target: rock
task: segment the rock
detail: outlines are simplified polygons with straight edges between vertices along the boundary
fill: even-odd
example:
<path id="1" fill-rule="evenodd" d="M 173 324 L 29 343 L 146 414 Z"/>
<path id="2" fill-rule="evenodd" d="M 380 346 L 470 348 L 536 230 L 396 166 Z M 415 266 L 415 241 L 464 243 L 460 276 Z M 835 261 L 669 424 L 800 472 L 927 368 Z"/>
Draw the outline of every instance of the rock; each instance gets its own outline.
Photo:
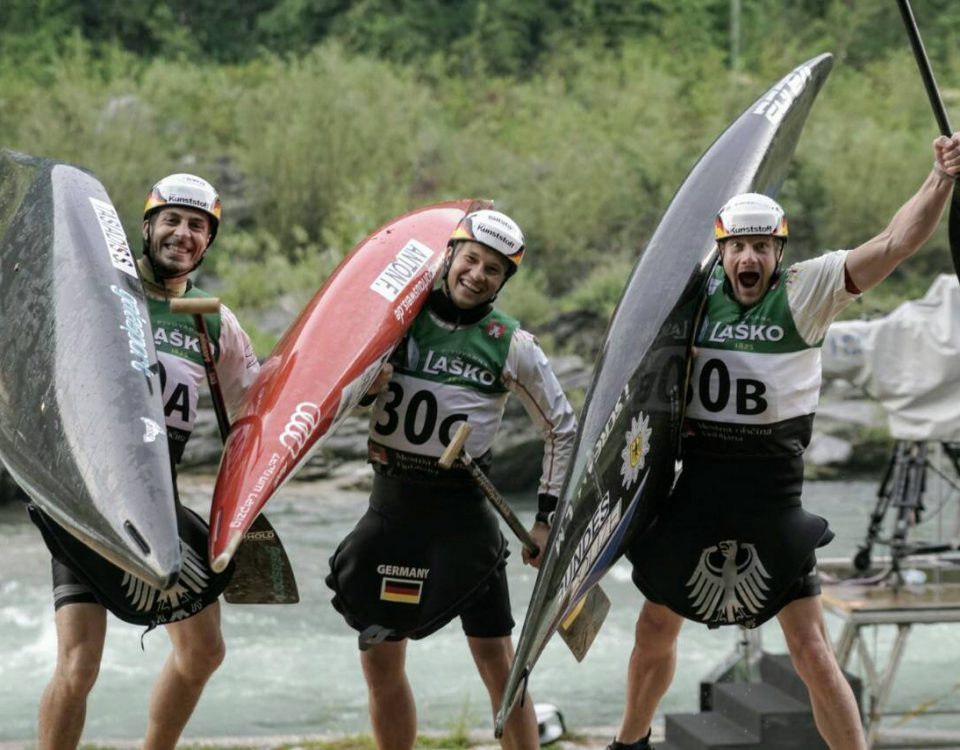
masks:
<path id="1" fill-rule="evenodd" d="M 852 445 L 846 440 L 822 433 L 815 433 L 812 438 L 804 456 L 806 463 L 816 466 L 843 464 L 849 460 L 853 451 Z"/>
<path id="2" fill-rule="evenodd" d="M 893 445 L 882 408 L 864 396 L 860 390 L 844 381 L 835 380 L 825 383 L 815 423 L 815 434 L 805 457 L 810 478 L 881 471 L 888 461 Z M 517 399 L 511 398 L 507 403 L 502 426 L 494 445 L 494 462 L 490 478 L 500 490 L 507 493 L 536 492 L 542 457 L 542 440 Z M 337 431 L 297 473 L 300 480 L 333 479 L 342 487 L 367 491 L 370 481 L 370 469 L 366 464 L 369 412 L 364 410 L 347 418 Z M 182 472 L 215 472 L 223 450 L 208 394 L 203 390 L 195 431 L 187 446 L 180 468 Z M 581 403 L 591 380 L 593 358 L 586 361 L 579 355 L 565 354 L 551 357 L 553 367 L 564 389 L 577 408 Z M 585 337 L 582 350 L 590 352 L 602 339 L 602 331 L 589 313 L 562 315 L 547 331 L 568 345 Z M 0 502 L 15 497 L 19 489 L 9 476 L 0 470 Z"/>

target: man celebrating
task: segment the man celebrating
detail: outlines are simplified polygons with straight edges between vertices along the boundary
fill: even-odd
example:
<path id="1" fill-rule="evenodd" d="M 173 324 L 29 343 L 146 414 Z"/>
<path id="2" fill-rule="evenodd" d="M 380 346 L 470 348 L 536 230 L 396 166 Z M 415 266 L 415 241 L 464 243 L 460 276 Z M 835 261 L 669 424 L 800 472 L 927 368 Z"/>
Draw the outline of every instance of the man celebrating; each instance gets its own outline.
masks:
<path id="1" fill-rule="evenodd" d="M 866 747 L 854 697 L 833 655 L 824 624 L 814 550 L 833 538 L 826 520 L 802 510 L 803 453 L 809 442 L 820 388 L 820 346 L 831 321 L 853 300 L 885 279 L 902 261 L 916 253 L 936 228 L 960 168 L 960 134 L 934 141 L 934 168 L 915 195 L 900 208 L 884 231 L 851 251 L 836 251 L 780 269 L 788 228 L 781 206 L 763 194 L 736 195 L 719 212 L 715 225 L 720 261 L 708 285 L 704 319 L 698 332 L 682 448 L 683 470 L 662 515 L 633 541 L 627 555 L 634 565 L 633 580 L 647 599 L 638 618 L 628 672 L 625 714 L 611 750 L 641 750 L 649 747 L 649 728 L 659 701 L 670 685 L 675 667 L 676 642 L 684 617 L 713 626 L 736 624 L 753 627 L 777 616 L 796 670 L 808 687 L 817 727 L 831 749 Z"/>
<path id="2" fill-rule="evenodd" d="M 199 699 L 204 686 L 225 656 L 218 599 L 233 569 L 216 576 L 207 565 L 207 526 L 199 516 L 181 505 L 177 497 L 177 515 L 184 564 L 178 582 L 168 590 L 160 591 L 122 571 L 77 541 L 35 506 L 28 506 L 33 521 L 37 524 L 52 555 L 55 614 L 58 648 L 55 672 L 41 699 L 39 722 L 39 749 L 64 750 L 78 747 L 85 721 L 87 698 L 97 678 L 105 640 L 108 611 L 128 622 L 152 628 L 163 623 L 174 646 L 156 683 L 151 698 L 143 750 L 172 750 Z M 199 391 L 206 379 L 193 317 L 169 313 L 169 298 L 206 296 L 189 279 L 215 238 L 220 223 L 221 205 L 217 192 L 207 181 L 189 174 L 173 174 L 157 182 L 146 199 L 142 229 L 144 251 L 138 265 L 147 296 L 160 369 L 167 432 L 174 473 L 196 419 Z M 205 316 L 217 358 L 219 379 L 228 405 L 235 408 L 260 369 L 248 337 L 225 306 L 220 314 Z"/>
<path id="3" fill-rule="evenodd" d="M 514 221 L 500 212 L 485 209 L 465 216 L 451 236 L 442 272 L 442 288 L 434 290 L 374 391 L 386 386 L 377 399 L 371 419 L 369 449 L 375 474 L 369 509 L 333 556 L 328 583 L 335 592 L 334 605 L 360 634 L 362 668 L 367 683 L 374 736 L 380 750 L 411 750 L 416 739 L 416 708 L 405 670 L 406 640 L 426 637 L 459 616 L 473 657 L 495 710 L 499 706 L 514 651 L 510 635 L 513 627 L 505 567 L 507 551 L 497 518 L 460 461 L 447 473 L 436 463 L 462 420 L 473 427 L 467 449 L 485 469 L 509 393 L 515 393 L 545 438 L 537 519 L 530 533 L 542 549 L 549 530 L 549 514 L 554 510 L 571 452 L 577 421 L 538 342 L 515 321 L 493 308 L 492 302 L 524 257 L 525 238 Z M 531 750 L 539 746 L 537 722 L 529 696 L 522 709 L 514 712 L 503 733 L 502 746 L 511 750 Z"/>

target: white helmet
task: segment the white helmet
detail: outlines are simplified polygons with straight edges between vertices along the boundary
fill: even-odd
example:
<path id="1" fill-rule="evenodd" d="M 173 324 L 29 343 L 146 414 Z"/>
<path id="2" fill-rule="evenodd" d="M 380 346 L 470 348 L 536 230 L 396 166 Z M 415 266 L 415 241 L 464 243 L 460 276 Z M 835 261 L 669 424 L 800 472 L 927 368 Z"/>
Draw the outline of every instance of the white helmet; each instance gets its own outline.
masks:
<path id="1" fill-rule="evenodd" d="M 486 209 L 467 214 L 454 229 L 449 241 L 451 243 L 462 240 L 476 241 L 502 255 L 509 261 L 508 276 L 515 272 L 522 260 L 525 248 L 524 236 L 518 225 L 508 216 L 498 211 Z"/>
<path id="2" fill-rule="evenodd" d="M 777 202 L 765 195 L 754 193 L 745 193 L 732 197 L 720 210 L 715 221 L 715 240 L 721 241 L 733 236 L 748 235 L 768 235 L 786 241 L 788 234 L 787 223 L 783 209 Z"/>
<path id="3" fill-rule="evenodd" d="M 191 174 L 179 173 L 166 176 L 155 184 L 147 196 L 144 207 L 144 220 L 163 208 L 178 205 L 203 211 L 210 219 L 210 245 L 216 236 L 221 218 L 221 200 L 216 190 L 208 181 Z"/>

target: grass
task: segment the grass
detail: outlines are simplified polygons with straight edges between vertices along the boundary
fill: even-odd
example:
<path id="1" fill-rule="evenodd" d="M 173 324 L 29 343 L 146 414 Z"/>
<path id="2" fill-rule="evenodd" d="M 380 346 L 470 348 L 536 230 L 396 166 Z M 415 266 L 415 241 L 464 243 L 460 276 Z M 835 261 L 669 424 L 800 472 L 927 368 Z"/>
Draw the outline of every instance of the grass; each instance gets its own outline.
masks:
<path id="1" fill-rule="evenodd" d="M 377 746 L 372 736 L 365 734 L 356 734 L 329 740 L 308 740 L 271 746 L 271 750 L 376 750 Z M 417 736 L 416 750 L 458 750 L 462 748 L 470 748 L 487 742 L 473 742 L 464 728 L 458 727 L 448 734 L 442 735 Z M 183 750 L 265 750 L 269 746 L 259 743 L 252 745 L 210 745 L 201 743 L 197 744 L 177 745 Z M 80 750 L 117 750 L 112 745 L 85 744 L 80 746 Z"/>

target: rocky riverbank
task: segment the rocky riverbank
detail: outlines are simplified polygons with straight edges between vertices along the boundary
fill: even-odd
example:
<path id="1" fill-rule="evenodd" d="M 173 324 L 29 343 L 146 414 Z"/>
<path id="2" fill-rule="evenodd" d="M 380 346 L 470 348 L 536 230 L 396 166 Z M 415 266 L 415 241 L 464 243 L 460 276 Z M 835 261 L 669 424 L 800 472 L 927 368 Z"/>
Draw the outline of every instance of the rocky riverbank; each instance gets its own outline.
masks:
<path id="1" fill-rule="evenodd" d="M 844 381 L 836 380 L 825 385 L 815 424 L 814 438 L 806 455 L 808 475 L 815 478 L 877 474 L 883 470 L 892 446 L 882 409 Z M 535 492 L 539 476 L 543 442 L 517 400 L 510 398 L 494 450 L 496 457 L 490 478 L 504 493 Z M 361 488 L 369 484 L 369 471 L 365 470 L 368 413 L 364 410 L 349 417 L 339 429 L 300 471 L 297 478 L 306 481 L 333 477 Z M 215 472 L 222 450 L 214 415 L 208 402 L 202 401 L 195 431 L 189 443 L 181 465 L 181 472 Z M 566 392 L 577 407 L 582 404 L 592 373 L 592 363 L 577 355 L 564 355 L 551 358 L 554 368 Z M 0 474 L 0 502 L 17 497 L 18 488 L 6 472 Z"/>

